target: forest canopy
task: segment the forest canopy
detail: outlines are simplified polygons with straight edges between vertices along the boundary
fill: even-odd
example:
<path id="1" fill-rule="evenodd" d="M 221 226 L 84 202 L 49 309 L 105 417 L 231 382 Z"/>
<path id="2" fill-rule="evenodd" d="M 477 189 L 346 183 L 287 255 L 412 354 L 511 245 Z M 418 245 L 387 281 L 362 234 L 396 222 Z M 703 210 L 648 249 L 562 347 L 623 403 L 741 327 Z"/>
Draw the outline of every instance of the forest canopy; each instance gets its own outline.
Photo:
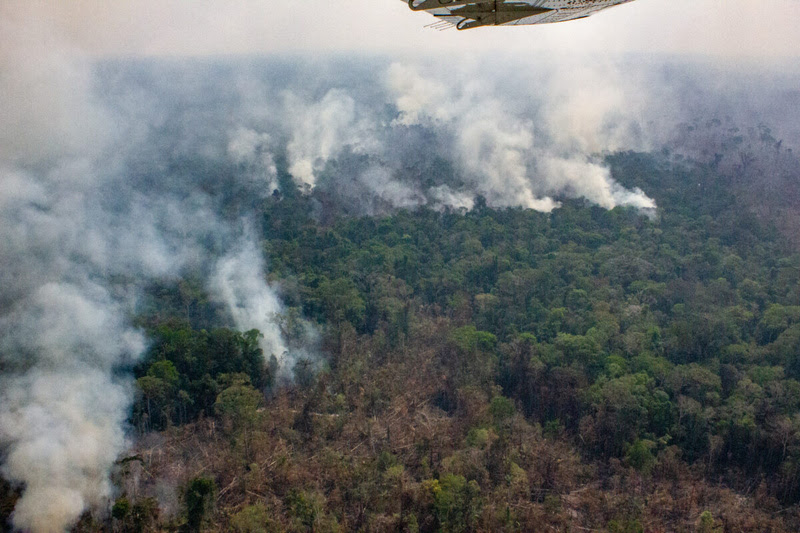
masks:
<path id="1" fill-rule="evenodd" d="M 627 152 L 609 155 L 606 161 L 618 182 L 647 191 L 660 205 L 656 213 L 623 207 L 607 210 L 581 200 L 566 200 L 550 214 L 520 208 L 492 209 L 478 198 L 472 210 L 418 208 L 374 216 L 319 215 L 318 198 L 290 188 L 265 200 L 261 209 L 263 248 L 272 281 L 288 306 L 278 322 L 289 340 L 308 322 L 320 331 L 319 361 L 298 360 L 291 379 L 278 377 L 274 354 L 263 354 L 257 330 L 237 332 L 223 309 L 213 305 L 193 279 L 163 280 L 151 287 L 138 319 L 152 341 L 145 360 L 135 368 L 138 397 L 131 421 L 141 436 L 137 455 L 119 465 L 116 480 L 122 491 L 111 518 L 119 530 L 350 531 L 484 531 L 580 528 L 607 531 L 791 531 L 800 525 L 800 257 L 783 227 L 713 165 L 671 155 Z M 180 504 L 166 509 L 157 503 L 159 482 L 179 463 Z M 98 519 L 86 514 L 76 530 L 90 530 Z"/>

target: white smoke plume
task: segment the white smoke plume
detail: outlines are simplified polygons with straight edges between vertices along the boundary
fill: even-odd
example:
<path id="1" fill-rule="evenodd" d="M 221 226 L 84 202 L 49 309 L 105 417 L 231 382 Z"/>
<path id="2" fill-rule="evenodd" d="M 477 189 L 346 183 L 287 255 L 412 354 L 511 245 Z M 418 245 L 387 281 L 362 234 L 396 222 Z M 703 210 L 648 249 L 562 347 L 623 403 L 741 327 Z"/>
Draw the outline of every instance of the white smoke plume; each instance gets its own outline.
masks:
<path id="1" fill-rule="evenodd" d="M 225 303 L 231 314 L 237 328 L 243 331 L 258 329 L 262 334 L 260 345 L 264 353 L 275 356 L 281 369 L 287 370 L 287 359 L 289 352 L 278 325 L 277 318 L 283 311 L 282 303 L 268 285 L 264 275 L 264 262 L 262 253 L 255 247 L 252 239 L 242 241 L 237 249 L 232 250 L 226 255 L 219 259 L 211 278 L 209 287 L 221 302 Z"/>
<path id="2" fill-rule="evenodd" d="M 604 149 L 617 149 L 615 145 L 590 143 L 610 128 L 605 122 L 614 120 L 614 114 L 629 110 L 620 84 L 609 83 L 604 91 L 606 102 L 592 108 L 593 98 L 583 103 L 582 95 L 566 98 L 558 88 L 549 96 L 544 108 L 550 115 L 547 130 L 556 145 L 536 145 L 533 124 L 519 116 L 521 110 L 510 109 L 498 95 L 503 89 L 472 73 L 445 73 L 448 79 L 432 80 L 424 78 L 416 68 L 394 63 L 389 69 L 387 83 L 394 96 L 400 115 L 397 122 L 404 125 L 432 123 L 453 131 L 455 155 L 471 190 L 486 197 L 489 205 L 501 207 L 520 206 L 546 212 L 551 211 L 559 206 L 553 195 L 583 197 L 608 209 L 621 205 L 652 208 L 656 204 L 641 191 L 627 191 L 613 180 L 608 171 L 588 160 L 592 153 Z M 577 79 L 564 82 L 573 90 L 587 86 Z M 554 111 L 559 105 L 564 111 Z M 566 159 L 558 154 L 569 154 Z"/>
<path id="3" fill-rule="evenodd" d="M 88 63 L 58 45 L 45 28 L 27 18 L 24 25 L 17 13 L 0 10 L 0 27 L 4 45 L 0 50 L 0 78 L 4 92 L 0 104 L 0 165 L 0 250 L 3 290 L 0 317 L 0 441 L 4 454 L 2 473 L 8 480 L 24 483 L 25 489 L 12 517 L 16 528 L 37 532 L 62 532 L 88 505 L 98 504 L 110 494 L 107 471 L 125 444 L 123 428 L 130 397 L 128 384 L 113 377 L 115 366 L 140 352 L 144 345 L 141 335 L 125 324 L 124 311 L 105 288 L 91 278 L 105 264 L 87 265 L 95 250 L 86 224 L 91 224 L 87 210 L 95 181 L 90 160 L 101 150 L 108 122 L 87 96 L 90 82 Z"/>
<path id="4" fill-rule="evenodd" d="M 124 314 L 103 287 L 87 282 L 46 283 L 16 303 L 11 311 L 0 318 L 0 349 L 5 363 L 18 367 L 18 371 L 5 372 L 2 378 L 2 406 L 0 410 L 0 441 L 9 449 L 2 472 L 8 479 L 25 481 L 25 492 L 14 512 L 14 523 L 19 529 L 38 532 L 61 531 L 79 515 L 87 505 L 99 505 L 110 493 L 107 470 L 126 444 L 122 429 L 130 399 L 129 383 L 114 377 L 114 366 L 123 357 L 136 355 L 144 348 L 144 340 L 138 333 L 123 323 Z"/>
<path id="5" fill-rule="evenodd" d="M 393 92 L 395 97 L 395 103 L 400 115 L 395 119 L 394 124 L 405 126 L 412 126 L 426 120 L 431 120 L 437 123 L 443 123 L 451 121 L 454 117 L 453 94 L 449 93 L 446 86 L 438 81 L 424 77 L 415 69 L 399 63 L 394 63 L 388 68 L 386 79 L 387 84 Z"/>
<path id="6" fill-rule="evenodd" d="M 607 209 L 611 209 L 619 205 L 631 206 L 641 209 L 655 209 L 657 204 L 638 188 L 627 190 L 613 180 L 607 167 L 581 160 L 573 160 L 543 157 L 539 162 L 543 174 L 549 177 L 550 185 L 558 187 L 562 190 L 569 191 L 577 186 L 582 187 L 573 192 L 578 192 L 589 201 Z"/>
<path id="7" fill-rule="evenodd" d="M 492 207 L 524 207 L 546 212 L 556 209 L 564 199 L 581 198 L 607 209 L 628 205 L 650 215 L 657 204 L 645 191 L 620 185 L 604 162 L 605 155 L 621 150 L 647 151 L 668 146 L 690 156 L 713 160 L 714 150 L 710 140 L 680 144 L 672 138 L 687 139 L 687 127 L 675 129 L 680 122 L 693 123 L 698 116 L 728 118 L 726 122 L 756 123 L 761 115 L 783 123 L 780 133 L 792 133 L 778 116 L 796 113 L 790 103 L 792 92 L 771 92 L 782 104 L 751 109 L 753 87 L 740 86 L 742 75 L 709 73 L 707 68 L 678 63 L 655 64 L 627 59 L 557 57 L 530 62 L 477 58 L 455 68 L 439 61 L 414 60 L 399 62 L 372 59 L 361 70 L 351 63 L 331 61 L 326 68 L 317 61 L 299 62 L 290 70 L 278 62 L 282 81 L 266 77 L 245 84 L 247 109 L 265 110 L 265 102 L 282 102 L 256 120 L 244 113 L 236 119 L 255 133 L 270 136 L 272 154 L 285 154 L 286 172 L 303 191 L 345 207 L 348 213 L 371 215 L 392 209 L 420 207 L 469 209 L 479 195 Z M 718 131 L 708 134 L 719 140 Z M 779 86 L 791 87 L 789 80 Z"/>
<path id="8" fill-rule="evenodd" d="M 372 197 L 385 207 L 406 208 L 427 205 L 460 208 L 470 206 L 477 195 L 483 196 L 491 207 L 518 206 L 548 212 L 560 206 L 559 197 L 581 197 L 609 209 L 619 206 L 653 209 L 656 203 L 640 190 L 627 190 L 615 182 L 606 168 L 594 161 L 595 154 L 629 145 L 632 113 L 630 94 L 622 80 L 606 80 L 597 100 L 588 99 L 588 79 L 600 76 L 591 72 L 582 79 L 573 75 L 559 83 L 552 81 L 541 118 L 513 107 L 500 86 L 481 73 L 481 66 L 454 72 L 417 64 L 392 63 L 383 69 L 383 107 L 391 102 L 397 113 L 389 115 L 366 100 L 356 87 L 342 87 L 327 92 L 320 100 L 287 96 L 283 127 L 291 132 L 288 146 L 289 174 L 309 192 L 320 186 L 360 201 L 363 214 L 375 213 Z M 454 165 L 459 183 L 414 184 L 407 179 L 407 160 L 397 155 L 416 129 L 430 132 L 428 142 L 411 148 L 422 152 L 411 157 L 438 155 Z M 332 179 L 324 179 L 326 166 L 337 159 L 340 163 Z M 542 141 L 538 143 L 535 119 L 541 121 Z M 341 161 L 348 158 L 357 166 L 341 168 Z M 367 160 L 368 168 L 360 168 Z"/>
<path id="9" fill-rule="evenodd" d="M 271 137 L 265 133 L 259 133 L 251 129 L 241 127 L 231 135 L 227 152 L 233 162 L 243 166 L 243 175 L 251 178 L 254 189 L 260 186 L 269 191 L 273 191 L 279 188 L 277 178 L 277 168 L 271 148 Z"/>
<path id="10" fill-rule="evenodd" d="M 290 382 L 293 378 L 292 372 L 300 362 L 303 369 L 317 371 L 319 360 L 318 351 L 319 335 L 315 327 L 309 322 L 297 316 L 292 317 L 267 281 L 265 275 L 265 264 L 262 252 L 257 248 L 250 229 L 246 229 L 244 238 L 217 261 L 209 280 L 209 289 L 216 300 L 225 304 L 234 321 L 236 328 L 242 331 L 257 329 L 261 334 L 259 345 L 267 358 L 277 363 L 277 378 L 280 383 Z"/>
<path id="11" fill-rule="evenodd" d="M 345 146 L 359 153 L 365 153 L 375 149 L 370 132 L 370 125 L 359 119 L 356 113 L 356 104 L 352 97 L 340 90 L 332 89 L 318 102 L 310 103 L 301 101 L 291 93 L 285 93 L 285 112 L 292 125 L 292 136 L 287 148 L 290 164 L 289 171 L 301 187 L 310 190 L 315 187 L 319 173 L 327 161 L 341 153 Z"/>
<path id="12" fill-rule="evenodd" d="M 197 270 L 233 245 L 242 233 L 240 219 L 223 220 L 216 186 L 236 197 L 260 199 L 269 195 L 277 177 L 268 137 L 241 129 L 225 143 L 218 143 L 204 126 L 196 129 L 193 120 L 202 120 L 202 114 L 182 115 L 181 108 L 170 103 L 170 95 L 157 94 L 149 87 L 126 86 L 119 97 L 98 98 L 99 68 L 63 43 L 34 8 L 0 6 L 0 124 L 0 323 L 0 456 L 2 476 L 23 489 L 11 519 L 16 529 L 38 533 L 59 533 L 69 528 L 88 507 L 104 507 L 112 494 L 108 471 L 128 443 L 125 428 L 133 395 L 132 380 L 122 370 L 132 364 L 146 348 L 145 336 L 131 324 L 139 289 L 151 279 L 178 275 L 185 269 Z M 245 255 L 221 261 L 218 276 L 208 284 L 218 288 L 238 326 L 262 328 L 265 352 L 284 353 L 282 337 L 269 312 L 281 306 L 263 278 L 263 263 L 254 244 L 244 244 Z M 173 163 L 193 154 L 216 160 L 227 180 Z M 174 121 L 183 131 L 169 131 Z M 236 299 L 247 294 L 243 308 Z"/>
<path id="13" fill-rule="evenodd" d="M 425 198 L 414 186 L 397 178 L 392 170 L 383 166 L 372 166 L 358 174 L 358 182 L 372 193 L 381 204 L 391 206 L 395 208 L 412 208 L 425 204 Z M 380 207 L 372 208 L 366 206 L 367 214 L 380 214 Z"/>

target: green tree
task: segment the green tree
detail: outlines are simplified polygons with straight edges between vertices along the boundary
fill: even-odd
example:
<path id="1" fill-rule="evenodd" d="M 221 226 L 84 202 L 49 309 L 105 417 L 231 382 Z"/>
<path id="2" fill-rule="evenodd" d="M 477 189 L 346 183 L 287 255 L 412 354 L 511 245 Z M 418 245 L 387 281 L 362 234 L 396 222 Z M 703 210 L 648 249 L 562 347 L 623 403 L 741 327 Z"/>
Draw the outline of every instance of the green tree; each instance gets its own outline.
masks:
<path id="1" fill-rule="evenodd" d="M 655 457 L 651 451 L 655 443 L 649 440 L 637 439 L 628 448 L 625 458 L 627 463 L 633 468 L 642 473 L 646 474 L 650 472 L 656 461 Z"/>
<path id="2" fill-rule="evenodd" d="M 696 531 L 699 533 L 722 533 L 723 528 L 715 525 L 715 521 L 711 512 L 707 510 L 702 513 L 698 519 Z"/>
<path id="3" fill-rule="evenodd" d="M 447 474 L 439 480 L 435 480 L 427 485 L 433 496 L 436 516 L 443 532 L 456 533 L 474 531 L 480 514 L 482 504 L 480 496 L 480 488 L 474 480 L 468 482 L 463 476 Z"/>
<path id="4" fill-rule="evenodd" d="M 270 512 L 264 504 L 260 504 L 248 505 L 233 515 L 230 520 L 230 525 L 232 529 L 238 533 L 277 533 L 282 530 L 272 519 Z"/>
<path id="5" fill-rule="evenodd" d="M 198 532 L 202 530 L 205 521 L 210 518 L 213 507 L 216 490 L 216 484 L 212 479 L 204 477 L 196 477 L 188 483 L 185 493 L 185 500 L 187 521 L 186 525 L 189 532 Z"/>
<path id="6" fill-rule="evenodd" d="M 249 461 L 252 436 L 259 414 L 258 409 L 264 400 L 263 395 L 251 386 L 246 374 L 230 375 L 230 385 L 220 392 L 215 403 L 215 410 L 236 442 L 240 443 L 243 449 L 244 459 Z"/>

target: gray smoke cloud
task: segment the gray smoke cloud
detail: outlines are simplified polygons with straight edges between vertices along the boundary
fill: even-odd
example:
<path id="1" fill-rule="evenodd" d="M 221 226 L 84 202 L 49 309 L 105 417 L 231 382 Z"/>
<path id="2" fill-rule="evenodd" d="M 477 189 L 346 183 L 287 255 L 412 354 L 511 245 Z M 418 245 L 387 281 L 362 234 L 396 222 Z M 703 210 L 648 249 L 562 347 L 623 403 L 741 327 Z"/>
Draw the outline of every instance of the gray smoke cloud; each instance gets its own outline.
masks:
<path id="1" fill-rule="evenodd" d="M 270 191 L 275 191 L 278 187 L 277 167 L 271 149 L 272 141 L 268 134 L 256 132 L 250 129 L 243 127 L 231 133 L 227 151 L 228 155 L 233 162 L 241 166 L 242 177 L 251 181 L 250 185 L 256 190 L 260 189 Z"/>
<path id="2" fill-rule="evenodd" d="M 0 251 L 3 289 L 0 322 L 0 438 L 4 452 L 3 476 L 25 484 L 25 492 L 13 515 L 16 528 L 39 532 L 58 532 L 75 520 L 87 505 L 99 504 L 109 493 L 107 470 L 125 444 L 122 422 L 126 417 L 129 398 L 128 383 L 113 376 L 116 363 L 143 350 L 143 337 L 123 323 L 124 311 L 105 287 L 94 279 L 94 271 L 106 265 L 86 268 L 87 261 L 95 256 L 93 234 L 88 230 L 92 189 L 97 183 L 92 173 L 92 157 L 101 151 L 106 123 L 103 113 L 88 101 L 89 66 L 78 57 L 55 46 L 45 28 L 32 24 L 23 25 L 11 17 L 1 17 L 0 32 L 19 46 L 4 46 L 0 54 L 0 70 L 4 97 L 0 103 L 0 184 L 3 192 L 0 228 Z"/>
<path id="3" fill-rule="evenodd" d="M 608 80 L 596 99 L 586 98 L 588 77 L 604 78 L 600 72 L 588 74 L 584 79 L 561 80 L 572 92 L 563 91 L 556 83 L 549 90 L 544 116 L 528 116 L 503 98 L 503 88 L 481 73 L 479 66 L 461 71 L 442 70 L 427 64 L 394 63 L 381 67 L 384 74 L 369 83 L 381 83 L 371 89 L 382 92 L 383 105 L 392 104 L 395 111 L 392 115 L 364 100 L 365 91 L 355 84 L 332 89 L 319 99 L 305 99 L 291 92 L 286 98 L 286 119 L 282 125 L 288 132 L 288 171 L 298 185 L 309 192 L 318 187 L 356 198 L 362 196 L 362 213 L 374 213 L 375 202 L 363 202 L 364 196 L 393 207 L 438 206 L 469 209 L 477 195 L 485 197 L 489 205 L 497 207 L 519 206 L 549 212 L 561 205 L 555 197 L 581 197 L 608 209 L 621 205 L 653 210 L 656 203 L 641 190 L 627 190 L 615 182 L 606 168 L 596 158 L 601 151 L 617 149 L 629 140 L 625 127 L 632 110 L 625 84 Z M 402 138 L 415 130 L 429 132 L 429 144 L 412 147 L 426 156 L 437 156 L 450 161 L 459 176 L 459 183 L 411 183 L 407 178 L 406 159 L 398 158 L 408 140 Z M 335 178 L 326 179 L 324 175 L 330 161 L 338 161 Z M 537 142 L 535 120 L 549 133 L 542 142 Z M 348 158 L 359 168 L 341 169 L 341 160 Z"/>
<path id="4" fill-rule="evenodd" d="M 24 489 L 12 517 L 15 529 L 36 532 L 64 532 L 87 507 L 105 507 L 112 492 L 108 470 L 129 444 L 125 429 L 133 394 L 132 379 L 123 372 L 146 348 L 145 336 L 131 324 L 140 290 L 149 280 L 174 277 L 187 270 L 206 272 L 210 294 L 226 305 L 237 327 L 261 329 L 264 354 L 285 362 L 286 348 L 274 315 L 281 311 L 280 301 L 265 280 L 263 258 L 241 218 L 250 208 L 242 205 L 234 218 L 221 215 L 239 196 L 261 201 L 277 184 L 267 136 L 243 129 L 232 130 L 228 139 L 212 139 L 201 112 L 184 113 L 173 95 L 154 93 L 145 71 L 137 84 L 126 78 L 123 89 L 103 100 L 96 95 L 116 88 L 113 67 L 109 73 L 59 42 L 43 21 L 9 12 L 0 17 L 0 84 L 3 96 L 0 100 L 0 273 L 0 448 L 3 476 Z M 217 168 L 190 167 L 194 156 Z M 194 101 L 201 89 L 192 88 L 183 101 Z M 215 273 L 205 265 L 218 261 Z"/>
<path id="5" fill-rule="evenodd" d="M 301 187 L 310 190 L 316 186 L 317 176 L 325 162 L 340 154 L 345 146 L 358 153 L 368 153 L 370 146 L 370 124 L 362 120 L 356 114 L 356 104 L 352 97 L 343 91 L 332 89 L 319 102 L 304 102 L 291 93 L 286 93 L 284 97 L 284 109 L 290 122 L 292 131 L 291 139 L 287 147 L 290 164 L 289 171 Z"/>
<path id="6" fill-rule="evenodd" d="M 243 331 L 258 329 L 262 334 L 260 345 L 264 353 L 275 355 L 280 368 L 285 373 L 293 367 L 286 360 L 291 356 L 279 326 L 279 317 L 284 310 L 282 304 L 275 293 L 268 285 L 264 277 L 265 266 L 262 253 L 254 246 L 254 239 L 248 239 L 243 241 L 234 249 L 218 260 L 210 281 L 210 288 L 220 301 L 226 304 L 237 328 Z"/>
<path id="7" fill-rule="evenodd" d="M 6 373 L 2 379 L 2 406 L 0 410 L 0 440 L 9 448 L 3 470 L 5 478 L 25 482 L 25 492 L 14 512 L 14 526 L 27 531 L 61 531 L 79 516 L 87 505 L 100 505 L 110 493 L 107 470 L 126 443 L 122 429 L 130 399 L 129 384 L 114 377 L 114 364 L 122 355 L 139 353 L 144 347 L 143 338 L 121 322 L 122 313 L 103 287 L 90 284 L 49 283 L 39 287 L 1 320 L 3 362 L 8 364 L 7 353 L 19 358 L 13 362 L 25 369 Z"/>

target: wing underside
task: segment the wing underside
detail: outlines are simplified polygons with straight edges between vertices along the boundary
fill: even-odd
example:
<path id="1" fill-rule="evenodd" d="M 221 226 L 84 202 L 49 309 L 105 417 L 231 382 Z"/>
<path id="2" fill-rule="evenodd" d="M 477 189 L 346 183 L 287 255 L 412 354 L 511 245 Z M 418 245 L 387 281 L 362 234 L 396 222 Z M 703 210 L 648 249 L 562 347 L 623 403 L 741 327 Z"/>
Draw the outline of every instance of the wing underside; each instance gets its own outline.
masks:
<path id="1" fill-rule="evenodd" d="M 465 0 L 404 0 L 413 11 L 426 11 L 438 19 L 432 26 L 441 28 L 452 27 L 462 30 L 486 26 L 524 25 L 562 22 L 586 17 L 600 10 L 633 0 L 489 0 L 485 1 Z"/>

